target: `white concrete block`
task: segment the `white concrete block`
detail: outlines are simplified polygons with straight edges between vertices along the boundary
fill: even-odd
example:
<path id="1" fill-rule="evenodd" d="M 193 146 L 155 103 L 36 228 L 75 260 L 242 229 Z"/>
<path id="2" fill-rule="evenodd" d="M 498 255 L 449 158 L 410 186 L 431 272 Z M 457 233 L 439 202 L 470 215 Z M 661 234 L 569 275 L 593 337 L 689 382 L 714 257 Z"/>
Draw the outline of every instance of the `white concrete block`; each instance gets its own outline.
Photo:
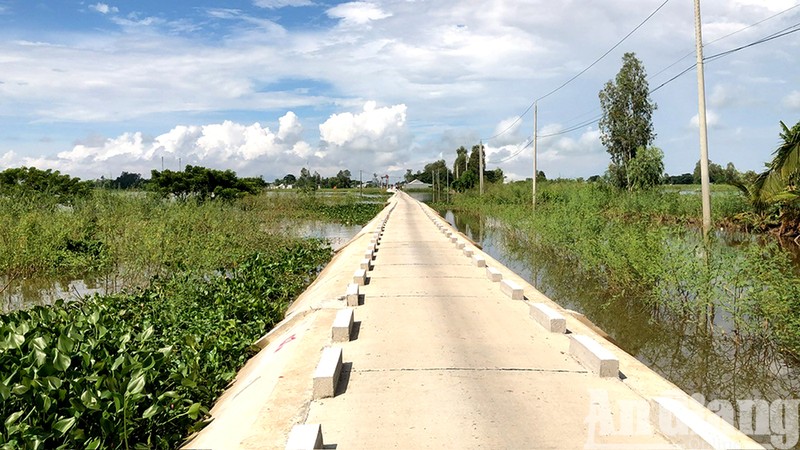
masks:
<path id="1" fill-rule="evenodd" d="M 366 270 L 364 269 L 358 269 L 354 272 L 353 279 L 353 283 L 360 285 L 358 286 L 362 286 L 366 284 Z"/>
<path id="2" fill-rule="evenodd" d="M 473 254 L 473 249 L 470 248 L 465 246 L 463 249 L 463 254 L 466 256 L 471 258 Z"/>
<path id="3" fill-rule="evenodd" d="M 618 377 L 619 371 L 619 362 L 616 356 L 597 342 L 588 336 L 582 335 L 571 334 L 569 351 L 580 363 L 593 372 L 601 377 Z"/>
<path id="4" fill-rule="evenodd" d="M 365 259 L 372 260 L 374 259 L 374 252 L 372 251 L 367 251 L 366 253 L 365 251 L 364 257 Z"/>
<path id="5" fill-rule="evenodd" d="M 473 255 L 472 258 L 472 264 L 477 267 L 486 267 L 486 263 L 485 258 L 479 255 Z"/>
<path id="6" fill-rule="evenodd" d="M 354 322 L 354 310 L 351 308 L 347 308 L 339 311 L 336 316 L 332 328 L 332 342 L 345 342 L 350 341 L 351 332 Z"/>
<path id="7" fill-rule="evenodd" d="M 457 235 L 451 235 L 450 237 L 450 241 L 453 243 L 455 243 L 459 240 L 458 239 Z"/>
<path id="8" fill-rule="evenodd" d="M 336 389 L 341 371 L 342 363 L 342 349 L 339 347 L 327 347 L 323 350 L 322 355 L 313 375 L 313 399 L 317 399 L 333 397 Z"/>
<path id="9" fill-rule="evenodd" d="M 533 319 L 547 330 L 551 332 L 560 333 L 566 333 L 566 321 L 565 317 L 544 303 L 532 303 L 530 306 L 530 315 Z"/>
<path id="10" fill-rule="evenodd" d="M 501 272 L 497 269 L 493 267 L 486 267 L 486 275 L 488 279 L 494 282 L 498 282 L 502 280 L 502 276 Z"/>
<path id="11" fill-rule="evenodd" d="M 372 252 L 374 253 L 377 247 L 376 244 L 372 243 L 367 246 L 367 252 Z"/>
<path id="12" fill-rule="evenodd" d="M 513 300 L 523 300 L 524 296 L 523 289 L 516 283 L 510 280 L 502 280 L 500 287 L 502 292 L 508 296 Z"/>
<path id="13" fill-rule="evenodd" d="M 465 243 L 462 241 L 456 241 L 455 243 L 455 247 L 458 249 L 463 249 L 465 247 Z"/>
<path id="14" fill-rule="evenodd" d="M 687 399 L 683 401 L 674 398 L 664 397 L 656 397 L 651 400 L 650 417 L 657 429 L 670 440 L 685 448 L 737 449 L 742 449 L 742 446 L 725 435 L 718 427 L 711 424 L 691 409 L 687 403 L 694 400 Z M 708 415 L 713 415 L 712 411 L 707 411 Z M 718 420 L 715 415 L 711 420 Z"/>
<path id="15" fill-rule="evenodd" d="M 290 432 L 288 440 L 285 449 L 288 450 L 306 450 L 323 449 L 323 439 L 322 435 L 321 424 L 299 424 L 294 426 Z"/>
<path id="16" fill-rule="evenodd" d="M 346 300 L 347 306 L 358 306 L 359 298 L 359 285 L 356 283 L 350 283 L 347 288 L 346 295 Z"/>
<path id="17" fill-rule="evenodd" d="M 362 260 L 360 264 L 360 268 L 368 271 L 372 269 L 371 260 L 371 258 L 366 258 Z"/>

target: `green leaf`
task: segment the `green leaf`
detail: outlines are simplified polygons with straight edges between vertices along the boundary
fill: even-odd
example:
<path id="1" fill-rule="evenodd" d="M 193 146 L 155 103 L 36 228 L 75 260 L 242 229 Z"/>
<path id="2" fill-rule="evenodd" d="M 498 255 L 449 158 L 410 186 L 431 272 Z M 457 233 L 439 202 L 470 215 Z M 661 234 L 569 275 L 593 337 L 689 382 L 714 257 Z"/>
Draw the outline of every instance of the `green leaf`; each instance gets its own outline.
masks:
<path id="1" fill-rule="evenodd" d="M 57 349 L 63 353 L 67 354 L 71 354 L 74 347 L 74 341 L 67 336 L 62 334 L 63 335 L 59 335 L 57 342 Z"/>
<path id="2" fill-rule="evenodd" d="M 76 422 L 76 418 L 72 417 L 73 418 L 68 418 L 62 419 L 57 422 L 53 425 L 53 428 L 61 433 L 62 436 L 68 432 L 72 428 Z"/>
<path id="3" fill-rule="evenodd" d="M 0 383 L 0 396 L 4 401 L 7 400 L 10 395 L 11 395 L 11 391 L 5 383 L 1 382 Z"/>
<path id="4" fill-rule="evenodd" d="M 5 427 L 8 428 L 14 424 L 24 413 L 24 411 L 18 411 L 14 413 L 10 415 L 9 415 L 5 421 Z"/>
<path id="5" fill-rule="evenodd" d="M 200 411 L 201 405 L 200 403 L 193 403 L 189 408 L 187 413 L 190 418 L 193 419 L 197 419 L 198 416 Z"/>
<path id="6" fill-rule="evenodd" d="M 154 331 L 154 327 L 151 325 L 140 333 L 137 338 L 141 341 L 145 341 L 147 340 L 153 335 Z"/>
<path id="7" fill-rule="evenodd" d="M 101 445 L 101 441 L 99 437 L 97 437 L 86 443 L 86 445 L 85 449 L 88 450 L 97 450 Z"/>
<path id="8" fill-rule="evenodd" d="M 5 343 L 8 349 L 17 349 L 23 344 L 25 340 L 24 335 L 16 333 L 10 333 L 6 339 Z"/>
<path id="9" fill-rule="evenodd" d="M 145 419 L 149 419 L 160 411 L 161 408 L 157 404 L 153 404 L 145 410 L 142 417 Z"/>
<path id="10" fill-rule="evenodd" d="M 145 380 L 144 373 L 138 371 L 134 376 L 129 382 L 126 390 L 126 394 L 134 395 L 138 394 L 142 392 L 145 386 Z"/>
<path id="11" fill-rule="evenodd" d="M 119 355 L 121 356 L 117 357 L 112 365 L 111 370 L 114 371 L 122 364 L 123 364 L 125 360 L 125 356 L 123 355 Z"/>
<path id="12" fill-rule="evenodd" d="M 53 363 L 55 368 L 60 371 L 65 371 L 69 367 L 71 363 L 71 359 L 67 356 L 60 352 L 56 349 L 54 352 L 54 359 Z"/>
<path id="13" fill-rule="evenodd" d="M 47 346 L 45 339 L 41 336 L 37 336 L 29 341 L 29 345 L 33 348 L 39 350 L 44 350 Z"/>
<path id="14" fill-rule="evenodd" d="M 41 350 L 35 348 L 34 353 L 34 359 L 36 363 L 37 367 L 39 367 L 43 366 L 46 362 L 47 357 L 46 353 Z"/>

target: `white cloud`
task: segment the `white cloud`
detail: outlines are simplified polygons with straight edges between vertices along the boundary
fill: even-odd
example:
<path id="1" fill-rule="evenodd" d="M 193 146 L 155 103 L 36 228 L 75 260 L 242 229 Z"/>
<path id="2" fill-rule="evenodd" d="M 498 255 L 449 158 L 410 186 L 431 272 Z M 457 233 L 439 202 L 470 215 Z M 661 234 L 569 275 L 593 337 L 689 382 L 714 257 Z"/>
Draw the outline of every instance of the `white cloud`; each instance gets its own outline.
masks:
<path id="1" fill-rule="evenodd" d="M 796 90 L 789 93 L 786 97 L 783 102 L 784 106 L 790 109 L 795 111 L 800 110 L 800 91 Z"/>
<path id="2" fill-rule="evenodd" d="M 315 3 L 309 0 L 256 0 L 252 3 L 258 7 L 272 9 L 276 9 L 286 7 L 294 7 L 311 6 L 315 4 Z"/>
<path id="3" fill-rule="evenodd" d="M 343 3 L 327 10 L 326 12 L 329 17 L 334 18 L 342 19 L 343 22 L 357 24 L 361 25 L 390 17 L 392 14 L 384 12 L 379 6 L 373 3 L 357 1 L 353 2 Z"/>
<path id="4" fill-rule="evenodd" d="M 120 11 L 118 8 L 104 3 L 97 3 L 89 6 L 89 8 L 93 10 L 102 14 L 116 13 Z"/>
<path id="5" fill-rule="evenodd" d="M 388 107 L 378 108 L 373 100 L 365 104 L 361 113 L 355 114 L 349 113 L 334 114 L 319 127 L 321 140 L 329 145 L 360 151 L 372 150 L 379 151 L 390 151 L 396 149 L 407 139 L 406 116 L 407 107 L 403 104 Z"/>

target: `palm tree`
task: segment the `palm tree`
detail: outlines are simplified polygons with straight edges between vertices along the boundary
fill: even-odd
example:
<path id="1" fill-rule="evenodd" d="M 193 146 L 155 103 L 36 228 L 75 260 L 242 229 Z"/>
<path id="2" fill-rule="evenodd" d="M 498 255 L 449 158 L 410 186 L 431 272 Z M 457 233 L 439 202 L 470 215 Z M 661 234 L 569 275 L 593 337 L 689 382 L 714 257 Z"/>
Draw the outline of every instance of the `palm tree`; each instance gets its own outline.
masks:
<path id="1" fill-rule="evenodd" d="M 776 206 L 781 224 L 779 234 L 784 235 L 797 231 L 797 226 L 800 221 L 800 121 L 790 129 L 783 122 L 779 122 L 783 130 L 780 136 L 783 143 L 775 150 L 773 159 L 767 166 L 767 170 L 758 176 L 752 186 L 745 186 L 740 183 L 736 184 L 745 194 L 757 213 L 762 214 L 771 206 Z"/>

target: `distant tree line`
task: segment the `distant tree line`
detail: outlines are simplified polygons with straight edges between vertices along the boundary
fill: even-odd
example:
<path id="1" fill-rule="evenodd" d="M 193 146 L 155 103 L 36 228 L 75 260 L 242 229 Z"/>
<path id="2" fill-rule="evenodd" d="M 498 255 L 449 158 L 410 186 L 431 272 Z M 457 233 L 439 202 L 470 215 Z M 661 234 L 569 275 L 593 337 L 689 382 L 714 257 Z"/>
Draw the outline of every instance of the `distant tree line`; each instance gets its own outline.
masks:
<path id="1" fill-rule="evenodd" d="M 456 149 L 456 157 L 452 169 L 448 168 L 444 158 L 424 166 L 423 170 L 415 172 L 408 168 L 404 178 L 406 183 L 415 180 L 434 185 L 446 185 L 449 179 L 451 189 L 461 192 L 477 187 L 479 183 L 480 163 L 481 153 L 483 157 L 484 183 L 490 183 L 503 182 L 505 177 L 501 168 L 496 168 L 492 170 L 487 170 L 485 159 L 485 148 L 481 151 L 480 145 L 474 145 L 469 156 L 466 148 L 462 146 Z"/>

